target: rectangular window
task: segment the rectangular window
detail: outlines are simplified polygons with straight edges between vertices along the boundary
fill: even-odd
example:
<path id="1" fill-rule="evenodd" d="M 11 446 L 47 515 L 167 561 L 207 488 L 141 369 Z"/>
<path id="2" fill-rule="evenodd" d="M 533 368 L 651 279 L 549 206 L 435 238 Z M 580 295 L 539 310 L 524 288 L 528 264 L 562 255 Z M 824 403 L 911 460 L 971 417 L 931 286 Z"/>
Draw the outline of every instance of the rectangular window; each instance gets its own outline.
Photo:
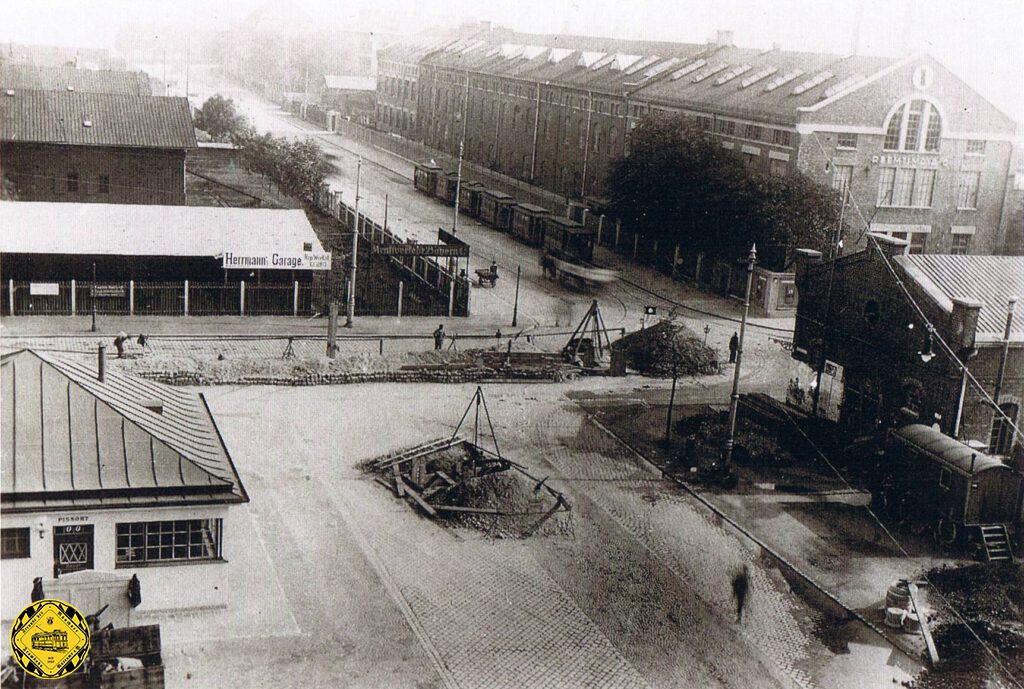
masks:
<path id="1" fill-rule="evenodd" d="M 755 170 L 760 168 L 760 157 L 758 154 L 748 153 L 744 153 L 743 158 L 745 165 L 750 169 Z"/>
<path id="2" fill-rule="evenodd" d="M 935 170 L 930 170 L 918 169 L 915 174 L 912 204 L 911 205 L 918 208 L 930 208 L 932 205 L 932 200 L 935 176 Z"/>
<path id="3" fill-rule="evenodd" d="M 220 559 L 222 519 L 204 519 L 200 520 L 184 520 L 120 523 L 116 524 L 116 567 L 142 566 L 155 562 L 195 561 Z"/>
<path id="4" fill-rule="evenodd" d="M 30 529 L 27 527 L 22 528 L 3 528 L 0 532 L 0 559 L 30 558 L 30 550 Z"/>
<path id="5" fill-rule="evenodd" d="M 982 140 L 968 140 L 966 143 L 966 153 L 969 155 L 984 155 L 986 148 L 986 141 Z"/>
<path id="6" fill-rule="evenodd" d="M 790 146 L 791 134 L 789 131 L 775 129 L 777 130 L 773 130 L 773 143 L 784 146 Z"/>
<path id="7" fill-rule="evenodd" d="M 719 132 L 724 134 L 731 135 L 735 134 L 735 122 L 730 120 L 719 120 Z"/>
<path id="8" fill-rule="evenodd" d="M 963 210 L 973 210 L 977 208 L 978 190 L 980 183 L 980 172 L 976 171 L 959 172 L 958 182 L 957 201 L 957 208 Z"/>
<path id="9" fill-rule="evenodd" d="M 77 193 L 79 190 L 79 177 L 78 173 L 72 171 L 67 174 L 66 179 L 66 189 L 68 193 Z"/>
<path id="10" fill-rule="evenodd" d="M 885 207 L 930 208 L 932 204 L 935 175 L 935 170 L 917 170 L 910 168 L 881 168 L 877 205 Z"/>
<path id="11" fill-rule="evenodd" d="M 946 490 L 949 490 L 951 485 L 951 473 L 948 469 L 942 468 L 940 472 L 938 480 L 939 486 Z"/>
<path id="12" fill-rule="evenodd" d="M 906 169 L 898 168 L 896 172 L 892 196 L 892 205 L 905 207 L 911 205 L 914 175 L 914 169 Z"/>
<path id="13" fill-rule="evenodd" d="M 100 175 L 98 178 L 97 192 L 103 194 L 110 194 L 110 179 L 108 175 Z"/>
<path id="14" fill-rule="evenodd" d="M 952 245 L 951 243 L 950 253 L 954 255 L 965 255 L 969 253 L 971 235 L 967 234 L 954 234 L 952 237 Z"/>
<path id="15" fill-rule="evenodd" d="M 840 133 L 838 136 L 837 147 L 845 149 L 856 149 L 858 138 L 856 133 Z"/>
<path id="16" fill-rule="evenodd" d="M 841 192 L 848 189 L 852 178 L 853 170 L 853 165 L 837 165 L 833 167 L 832 188 Z"/>
<path id="17" fill-rule="evenodd" d="M 882 168 L 880 171 L 880 177 L 877 202 L 876 203 L 877 206 L 889 206 L 893 205 L 892 198 L 893 188 L 892 190 L 896 169 L 894 168 Z"/>
<path id="18" fill-rule="evenodd" d="M 921 254 L 925 252 L 926 248 L 927 233 L 921 232 L 911 232 L 909 238 L 910 244 L 909 249 L 909 253 L 914 254 Z"/>
<path id="19" fill-rule="evenodd" d="M 788 162 L 786 161 L 774 159 L 770 159 L 770 163 L 769 167 L 771 175 L 783 176 L 788 173 Z"/>
<path id="20" fill-rule="evenodd" d="M 762 127 L 756 125 L 748 124 L 745 129 L 745 137 L 749 139 L 756 140 L 761 140 Z"/>

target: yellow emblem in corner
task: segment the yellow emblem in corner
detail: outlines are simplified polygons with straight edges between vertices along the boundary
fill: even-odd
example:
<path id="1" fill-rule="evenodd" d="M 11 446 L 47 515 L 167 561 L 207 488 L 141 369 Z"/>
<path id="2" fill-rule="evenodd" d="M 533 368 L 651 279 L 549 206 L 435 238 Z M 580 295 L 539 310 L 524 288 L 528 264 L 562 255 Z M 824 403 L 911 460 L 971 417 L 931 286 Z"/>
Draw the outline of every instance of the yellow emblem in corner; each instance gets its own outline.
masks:
<path id="1" fill-rule="evenodd" d="M 29 674 L 44 679 L 56 679 L 73 673 L 83 665 L 90 648 L 90 630 L 87 622 L 77 609 L 65 602 L 54 599 L 44 599 L 31 604 L 20 613 L 12 626 L 11 639 L 13 654 L 19 665 Z"/>

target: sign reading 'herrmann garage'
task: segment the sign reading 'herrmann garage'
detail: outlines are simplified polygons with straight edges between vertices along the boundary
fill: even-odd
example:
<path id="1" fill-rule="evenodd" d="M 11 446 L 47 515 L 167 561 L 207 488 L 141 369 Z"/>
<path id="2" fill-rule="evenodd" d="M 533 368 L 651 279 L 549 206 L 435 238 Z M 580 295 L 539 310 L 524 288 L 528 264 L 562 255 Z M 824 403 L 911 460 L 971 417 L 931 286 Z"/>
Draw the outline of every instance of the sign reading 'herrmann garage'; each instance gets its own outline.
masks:
<path id="1" fill-rule="evenodd" d="M 265 253 L 254 254 L 231 252 L 226 251 L 223 255 L 222 267 L 236 269 L 331 270 L 331 252 Z"/>

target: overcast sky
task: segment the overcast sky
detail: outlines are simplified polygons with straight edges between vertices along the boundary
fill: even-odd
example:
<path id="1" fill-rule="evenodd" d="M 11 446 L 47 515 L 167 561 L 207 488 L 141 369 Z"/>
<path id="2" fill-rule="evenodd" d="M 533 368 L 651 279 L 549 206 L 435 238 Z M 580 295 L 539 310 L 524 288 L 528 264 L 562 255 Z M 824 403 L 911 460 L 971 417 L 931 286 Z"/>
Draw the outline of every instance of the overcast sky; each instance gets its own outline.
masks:
<path id="1" fill-rule="evenodd" d="M 0 40 L 68 45 L 110 46 L 114 32 L 122 22 L 160 23 L 189 21 L 215 28 L 226 28 L 259 7 L 270 6 L 294 16 L 303 14 L 323 24 L 335 21 L 342 25 L 376 11 L 408 31 L 427 23 L 485 19 L 526 32 L 573 33 L 690 42 L 706 40 L 717 29 L 733 29 L 738 46 L 767 47 L 776 42 L 789 49 L 846 52 L 851 44 L 859 2 L 863 2 L 861 53 L 893 56 L 914 48 L 929 52 L 1015 118 L 1024 122 L 1024 0 L 353 0 L 343 1 L 315 0 L 137 0 L 3 0 Z"/>

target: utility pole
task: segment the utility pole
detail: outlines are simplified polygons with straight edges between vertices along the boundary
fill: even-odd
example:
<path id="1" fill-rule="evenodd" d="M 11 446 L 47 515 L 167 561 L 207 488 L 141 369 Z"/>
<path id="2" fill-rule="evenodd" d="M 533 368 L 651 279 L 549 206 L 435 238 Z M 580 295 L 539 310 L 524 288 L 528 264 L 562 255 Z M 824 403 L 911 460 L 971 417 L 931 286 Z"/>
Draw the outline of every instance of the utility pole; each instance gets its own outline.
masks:
<path id="1" fill-rule="evenodd" d="M 385 192 L 384 220 L 383 228 L 386 233 L 388 226 L 388 194 L 389 193 Z"/>
<path id="2" fill-rule="evenodd" d="M 756 245 L 753 245 L 749 254 L 747 264 L 747 281 L 745 293 L 743 313 L 740 326 L 739 337 L 730 401 L 728 434 L 725 443 L 723 455 L 723 468 L 728 468 L 731 463 L 734 445 L 737 419 L 739 394 L 739 384 L 746 324 L 749 309 L 754 267 L 756 260 Z"/>
<path id="3" fill-rule="evenodd" d="M 521 265 L 517 265 L 516 283 L 512 322 L 512 327 L 517 327 L 518 307 L 518 303 L 521 272 Z"/>
<path id="4" fill-rule="evenodd" d="M 350 264 L 349 292 L 345 327 L 349 328 L 353 326 L 355 310 L 355 296 L 359 231 L 359 211 L 361 168 L 361 155 L 357 160 L 357 171 L 354 210 L 354 220 L 352 230 L 351 259 Z"/>
<path id="5" fill-rule="evenodd" d="M 464 147 L 464 141 L 460 141 L 459 148 L 459 153 L 457 165 L 457 173 L 452 230 L 452 235 L 457 234 L 458 221 L 460 205 L 461 185 L 461 175 Z"/>
<path id="6" fill-rule="evenodd" d="M 96 300 L 96 263 L 93 261 L 92 266 L 91 306 L 91 332 L 96 332 L 97 328 L 96 317 L 97 317 Z"/>
<path id="7" fill-rule="evenodd" d="M 671 435 L 674 401 L 676 392 L 678 373 L 678 347 L 677 336 L 673 334 L 673 354 L 672 383 L 666 423 L 665 436 L 665 440 L 666 446 L 671 440 Z"/>
<path id="8" fill-rule="evenodd" d="M 821 341 L 820 345 L 821 351 L 816 369 L 816 382 L 813 393 L 812 416 L 816 416 L 819 410 L 820 394 L 823 372 L 825 367 L 828 351 L 826 344 L 830 341 L 830 322 L 832 307 L 833 290 L 836 262 L 838 258 L 838 248 L 842 238 L 842 231 L 848 188 L 844 186 L 843 191 L 839 223 L 830 248 L 830 265 L 828 286 L 826 296 L 826 311 L 821 331 Z"/>

